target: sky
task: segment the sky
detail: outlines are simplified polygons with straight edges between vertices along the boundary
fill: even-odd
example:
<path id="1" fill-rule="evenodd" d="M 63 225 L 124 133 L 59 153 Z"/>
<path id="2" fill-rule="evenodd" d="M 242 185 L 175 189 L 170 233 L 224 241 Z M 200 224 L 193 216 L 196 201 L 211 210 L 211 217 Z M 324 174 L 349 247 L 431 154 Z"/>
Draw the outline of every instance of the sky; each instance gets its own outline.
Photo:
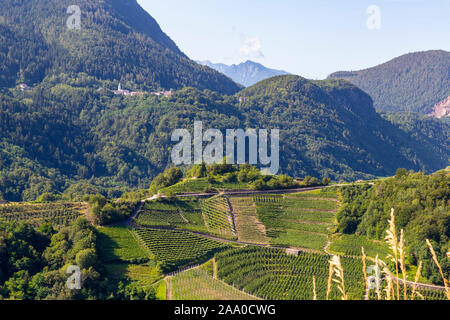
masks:
<path id="1" fill-rule="evenodd" d="M 139 4 L 156 19 L 164 32 L 173 39 L 182 51 L 194 60 L 209 60 L 215 63 L 235 64 L 249 60 L 259 62 L 270 68 L 280 69 L 312 79 L 323 79 L 333 72 L 343 70 L 359 70 L 374 66 L 406 53 L 420 51 L 440 49 L 450 51 L 450 0 L 307 0 L 138 0 Z"/>

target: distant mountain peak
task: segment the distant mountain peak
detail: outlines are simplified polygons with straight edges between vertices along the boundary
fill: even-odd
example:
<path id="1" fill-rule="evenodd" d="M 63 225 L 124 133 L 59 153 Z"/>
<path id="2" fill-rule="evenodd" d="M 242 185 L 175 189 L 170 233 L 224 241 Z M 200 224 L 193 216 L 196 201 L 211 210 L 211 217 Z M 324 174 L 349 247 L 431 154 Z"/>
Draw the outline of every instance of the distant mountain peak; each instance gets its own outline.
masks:
<path id="1" fill-rule="evenodd" d="M 289 73 L 285 71 L 281 70 L 271 69 L 266 67 L 260 63 L 248 60 L 239 64 L 228 65 L 221 63 L 213 63 L 208 60 L 204 61 L 196 61 L 201 64 L 205 65 L 218 71 L 226 75 L 236 82 L 248 87 L 268 78 L 281 75 L 288 75 Z"/>

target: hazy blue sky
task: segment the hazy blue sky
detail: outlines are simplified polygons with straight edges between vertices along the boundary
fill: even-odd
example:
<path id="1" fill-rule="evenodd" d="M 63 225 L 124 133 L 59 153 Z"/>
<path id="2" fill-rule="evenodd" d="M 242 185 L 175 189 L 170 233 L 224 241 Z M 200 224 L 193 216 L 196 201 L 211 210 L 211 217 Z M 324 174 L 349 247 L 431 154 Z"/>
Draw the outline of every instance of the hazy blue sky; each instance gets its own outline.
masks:
<path id="1" fill-rule="evenodd" d="M 148 11 L 158 22 L 162 28 L 190 58 L 197 60 L 208 60 L 230 64 L 251 60 L 258 61 L 269 67 L 281 69 L 310 78 L 320 79 L 326 77 L 329 73 L 340 70 L 356 70 L 376 65 L 392 58 L 409 52 L 436 49 L 450 50 L 450 0 L 314 0 L 307 1 L 299 0 L 138 0 L 142 7 Z M 378 20 L 378 8 L 368 8 L 373 5 L 378 6 L 380 15 Z"/>

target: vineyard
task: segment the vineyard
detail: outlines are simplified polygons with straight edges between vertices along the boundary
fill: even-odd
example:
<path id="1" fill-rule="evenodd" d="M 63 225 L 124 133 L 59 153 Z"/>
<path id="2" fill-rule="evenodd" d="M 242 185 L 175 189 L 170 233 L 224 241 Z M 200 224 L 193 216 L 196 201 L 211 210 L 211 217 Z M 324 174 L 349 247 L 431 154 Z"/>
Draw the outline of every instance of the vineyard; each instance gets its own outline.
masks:
<path id="1" fill-rule="evenodd" d="M 195 268 L 179 273 L 176 276 L 168 277 L 170 291 L 169 295 L 171 300 L 254 300 L 255 298 L 219 280 L 213 278 L 213 276 L 206 270 L 199 268 Z"/>
<path id="2" fill-rule="evenodd" d="M 324 197 L 319 193 L 299 193 L 290 195 L 262 195 L 254 196 L 253 200 L 256 206 L 258 218 L 266 227 L 266 234 L 270 239 L 271 244 L 279 246 L 289 246 L 322 250 L 326 243 L 328 231 L 334 224 L 335 213 L 338 205 L 335 194 L 331 193 L 326 193 Z"/>
<path id="3" fill-rule="evenodd" d="M 388 261 L 387 257 L 390 251 L 386 243 L 379 241 L 367 239 L 367 238 L 363 236 L 351 235 L 347 235 L 343 234 L 338 236 L 334 236 L 332 240 L 333 240 L 328 250 L 332 253 L 341 255 L 354 256 L 361 256 L 361 247 L 364 247 L 366 255 L 370 257 L 374 258 L 378 255 L 381 260 Z"/>
<path id="4" fill-rule="evenodd" d="M 269 244 L 270 240 L 266 235 L 266 230 L 264 225 L 258 219 L 256 208 L 253 201 L 251 197 L 231 197 L 230 200 L 233 210 L 238 240 L 243 242 L 261 244 Z"/>
<path id="5" fill-rule="evenodd" d="M 209 232 L 228 238 L 236 238 L 236 233 L 233 218 L 227 198 L 222 196 L 216 196 L 201 202 L 201 208 L 204 219 Z"/>
<path id="6" fill-rule="evenodd" d="M 313 300 L 313 275 L 316 277 L 317 299 L 326 299 L 329 264 L 329 255 L 300 252 L 298 256 L 288 256 L 281 250 L 269 248 L 247 247 L 227 250 L 217 254 L 215 258 L 218 266 L 218 277 L 227 283 L 241 290 L 265 299 L 282 300 Z M 361 259 L 341 258 L 344 270 L 345 284 L 349 298 L 360 299 L 364 297 L 364 282 Z M 340 299 L 341 295 L 335 286 L 330 295 L 330 299 Z"/>
<path id="7" fill-rule="evenodd" d="M 138 225 L 149 227 L 169 227 L 201 232 L 207 232 L 207 231 L 201 211 L 199 202 L 196 200 L 159 200 L 157 201 L 147 202 L 138 214 L 134 219 Z"/>
<path id="8" fill-rule="evenodd" d="M 253 197 L 253 201 L 259 203 L 279 203 L 283 202 L 284 198 L 284 196 L 282 195 L 254 195 Z"/>
<path id="9" fill-rule="evenodd" d="M 448 301 L 447 299 L 444 291 L 439 291 L 427 289 L 416 289 L 415 299 L 413 300 L 437 300 Z M 372 290 L 369 295 L 369 300 L 377 300 L 378 298 L 375 290 Z M 407 294 L 408 298 L 411 297 L 412 291 L 412 289 L 409 285 L 407 288 Z M 383 290 L 383 285 L 382 288 Z M 420 294 L 421 296 L 418 295 Z"/>
<path id="10" fill-rule="evenodd" d="M 177 267 L 202 262 L 209 258 L 216 252 L 228 247 L 226 244 L 197 235 L 191 233 L 186 231 L 170 230 L 136 229 L 134 231 L 142 245 L 150 251 L 162 265 L 165 271 L 171 270 Z"/>
<path id="11" fill-rule="evenodd" d="M 19 222 L 23 221 L 37 227 L 45 223 L 52 223 L 54 227 L 59 227 L 66 226 L 80 216 L 86 214 L 88 210 L 88 206 L 86 203 L 64 202 L 58 202 L 54 203 L 11 203 L 0 205 L 0 218 L 10 222 L 14 221 Z"/>

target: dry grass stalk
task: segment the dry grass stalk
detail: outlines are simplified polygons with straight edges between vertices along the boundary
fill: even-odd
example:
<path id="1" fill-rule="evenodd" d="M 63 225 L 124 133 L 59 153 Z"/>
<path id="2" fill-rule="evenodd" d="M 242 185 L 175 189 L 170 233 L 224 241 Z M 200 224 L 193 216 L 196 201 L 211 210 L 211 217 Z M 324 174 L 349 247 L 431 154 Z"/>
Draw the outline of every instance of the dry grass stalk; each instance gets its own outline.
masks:
<path id="1" fill-rule="evenodd" d="M 411 296 L 411 300 L 415 300 L 416 291 L 417 287 L 417 285 L 416 285 L 420 278 L 422 267 L 422 261 L 420 261 L 418 267 L 415 277 L 412 291 Z"/>
<path id="2" fill-rule="evenodd" d="M 432 255 L 433 259 L 439 270 L 441 276 L 443 280 L 445 288 L 447 299 L 449 299 L 450 301 L 450 291 L 448 281 L 448 279 L 446 279 L 443 273 L 441 266 L 439 262 L 435 251 L 431 243 L 427 238 L 426 241 L 426 242 Z"/>
<path id="3" fill-rule="evenodd" d="M 376 277 L 377 275 L 376 282 L 376 287 L 377 299 L 380 300 L 382 299 L 382 296 L 380 288 L 380 281 L 379 277 L 380 277 L 379 273 L 379 269 L 378 269 L 381 264 L 382 266 L 382 262 L 378 260 L 378 254 L 375 259 L 376 267 Z"/>
<path id="4" fill-rule="evenodd" d="M 313 300 L 317 300 L 316 284 L 316 280 L 314 274 L 313 276 Z"/>
<path id="5" fill-rule="evenodd" d="M 392 275 L 386 267 L 383 268 L 383 272 L 385 275 L 386 283 L 387 283 L 385 288 L 384 291 L 386 295 L 386 300 L 392 300 L 393 297 L 395 300 L 395 295 L 394 291 Z"/>
<path id="6" fill-rule="evenodd" d="M 393 257 L 391 254 L 390 256 L 395 265 L 396 271 L 396 278 L 395 280 L 397 292 L 397 298 L 395 299 L 399 299 L 400 293 L 398 275 L 399 277 L 399 272 L 398 249 L 398 242 L 396 233 L 394 209 L 392 207 L 391 211 L 390 218 L 388 221 L 389 227 L 386 231 L 387 234 L 385 238 L 386 243 L 388 244 L 393 253 Z"/>
<path id="7" fill-rule="evenodd" d="M 329 300 L 329 296 L 331 292 L 332 286 L 333 271 L 333 267 L 331 263 L 329 265 L 329 275 L 327 283 L 327 287 L 326 300 Z"/>
<path id="8" fill-rule="evenodd" d="M 332 281 L 336 283 L 339 291 L 341 292 L 342 296 L 342 300 L 347 300 L 347 295 L 345 290 L 345 286 L 344 273 L 340 260 L 339 256 L 334 255 L 329 262 L 331 267 L 332 273 Z M 333 277 L 334 274 L 334 279 Z"/>
<path id="9" fill-rule="evenodd" d="M 406 282 L 407 278 L 406 274 L 405 255 L 405 244 L 403 228 L 400 233 L 400 239 L 398 249 L 399 249 L 400 261 L 400 266 L 403 278 L 404 296 L 404 300 L 408 300 L 407 293 L 407 286 Z"/>
<path id="10" fill-rule="evenodd" d="M 369 287 L 367 274 L 366 265 L 366 257 L 364 249 L 364 247 L 362 247 L 362 256 L 363 272 L 365 284 L 365 300 L 368 300 L 369 298 Z"/>

